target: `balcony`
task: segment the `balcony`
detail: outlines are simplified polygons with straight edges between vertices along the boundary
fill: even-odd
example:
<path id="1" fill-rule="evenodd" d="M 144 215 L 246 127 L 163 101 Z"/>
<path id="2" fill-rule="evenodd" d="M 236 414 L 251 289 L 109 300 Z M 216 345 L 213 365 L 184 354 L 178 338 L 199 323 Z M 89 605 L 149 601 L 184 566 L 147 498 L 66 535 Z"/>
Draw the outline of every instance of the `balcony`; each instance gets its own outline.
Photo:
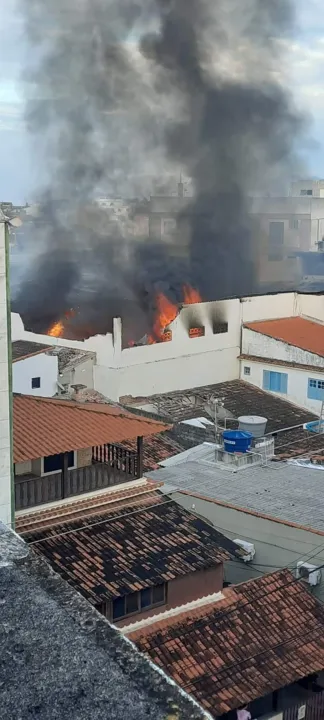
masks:
<path id="1" fill-rule="evenodd" d="M 117 445 L 106 445 L 92 448 L 92 464 L 87 466 L 42 476 L 31 474 L 15 476 L 15 507 L 16 511 L 28 509 L 40 505 L 53 502 L 121 484 L 142 477 L 140 452 L 134 452 Z"/>

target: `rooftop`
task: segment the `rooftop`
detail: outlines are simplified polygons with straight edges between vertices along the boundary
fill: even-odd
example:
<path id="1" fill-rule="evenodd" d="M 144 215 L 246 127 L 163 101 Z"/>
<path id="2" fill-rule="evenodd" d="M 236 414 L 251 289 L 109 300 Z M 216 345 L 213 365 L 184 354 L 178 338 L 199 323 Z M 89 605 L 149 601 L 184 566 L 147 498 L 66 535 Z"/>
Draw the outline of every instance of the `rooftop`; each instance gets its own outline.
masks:
<path id="1" fill-rule="evenodd" d="M 275 440 L 275 453 L 278 458 L 284 459 L 317 451 L 319 459 L 324 453 L 324 445 L 323 436 L 303 430 L 303 424 L 311 421 L 318 420 L 318 416 L 307 410 L 298 407 L 274 394 L 266 392 L 242 380 L 235 380 L 189 390 L 157 395 L 146 398 L 129 398 L 125 401 L 131 409 L 137 407 L 137 412 L 150 408 L 150 418 L 155 416 L 151 413 L 154 408 L 158 418 L 169 422 L 180 423 L 164 435 L 173 440 L 185 450 L 206 440 L 214 442 L 215 436 L 214 426 L 206 430 L 181 424 L 181 421 L 207 416 L 206 405 L 211 408 L 211 398 L 219 398 L 224 402 L 223 414 L 226 418 L 228 428 L 237 427 L 237 418 L 246 415 L 255 415 L 267 417 L 266 433 L 277 433 Z M 224 418 L 220 418 L 219 425 L 224 427 Z M 166 459 L 163 452 L 158 462 Z"/>
<path id="2" fill-rule="evenodd" d="M 52 349 L 47 345 L 35 342 L 20 340 L 12 342 L 12 361 L 14 362 Z"/>
<path id="3" fill-rule="evenodd" d="M 148 493 L 128 498 L 128 503 L 117 502 L 105 507 L 93 517 L 90 510 L 88 516 L 72 522 L 68 517 L 62 525 L 62 518 L 49 529 L 31 532 L 25 535 L 26 541 L 34 543 L 33 547 L 48 559 L 55 570 L 94 604 L 119 597 L 152 586 L 169 581 L 192 572 L 214 566 L 233 555 L 240 557 L 243 553 L 235 544 L 209 525 L 182 508 L 177 503 L 150 489 Z"/>
<path id="4" fill-rule="evenodd" d="M 96 403 L 83 403 L 72 401 L 15 394 L 13 401 L 13 426 L 14 448 L 14 462 L 21 462 L 76 449 L 81 449 L 108 443 L 119 443 L 125 440 L 141 436 L 151 435 L 167 429 L 166 425 L 160 422 L 134 415 L 119 407 Z"/>
<path id="5" fill-rule="evenodd" d="M 3 718 L 32 718 L 70 720 L 102 720 L 106 718 L 113 720 L 165 720 L 174 716 L 176 706 L 178 720 L 201 720 L 210 717 L 173 684 L 127 641 L 77 593 L 55 574 L 44 560 L 30 549 L 15 534 L 1 526 L 0 535 L 1 671 L 1 709 Z"/>
<path id="6" fill-rule="evenodd" d="M 256 332 L 260 333 L 297 347 L 311 353 L 324 357 L 324 325 L 307 319 L 303 317 L 292 317 L 258 322 L 246 323 L 245 327 Z"/>
<path id="7" fill-rule="evenodd" d="M 128 634 L 138 647 L 198 701 L 212 715 L 217 716 L 246 704 L 275 690 L 293 683 L 307 675 L 321 670 L 324 666 L 324 607 L 286 569 L 224 590 L 216 602 L 210 603 L 207 596 L 205 605 L 191 611 L 169 617 L 156 616 L 148 622 L 147 626 Z"/>
<path id="8" fill-rule="evenodd" d="M 95 353 L 88 351 L 65 347 L 62 347 L 54 350 L 52 347 L 52 354 L 56 354 L 58 358 L 58 365 L 59 373 L 61 374 L 70 370 L 82 362 L 86 360 L 95 358 Z"/>
<path id="9" fill-rule="evenodd" d="M 210 463 L 186 460 L 188 461 L 148 473 L 150 479 L 165 483 L 161 490 L 167 493 L 178 491 L 183 491 L 195 496 L 209 499 L 215 502 L 279 520 L 312 529 L 324 534 L 324 499 L 323 495 L 324 469 L 313 469 L 283 462 L 270 462 L 264 466 L 250 466 L 237 472 L 232 472 Z"/>

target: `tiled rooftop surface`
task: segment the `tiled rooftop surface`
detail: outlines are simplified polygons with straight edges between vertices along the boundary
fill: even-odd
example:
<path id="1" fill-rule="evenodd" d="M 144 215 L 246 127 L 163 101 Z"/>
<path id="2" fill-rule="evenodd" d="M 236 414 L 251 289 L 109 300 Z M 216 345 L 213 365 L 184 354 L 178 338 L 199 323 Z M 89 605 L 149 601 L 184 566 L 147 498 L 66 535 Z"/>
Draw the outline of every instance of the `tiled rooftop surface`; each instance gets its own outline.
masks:
<path id="1" fill-rule="evenodd" d="M 158 584 L 195 571 L 211 567 L 229 558 L 230 554 L 240 556 L 238 547 L 215 529 L 157 492 L 130 500 L 127 506 L 116 504 L 109 511 L 107 507 L 99 514 L 53 527 L 49 530 L 30 533 L 25 536 L 26 541 L 36 543 L 32 546 L 44 555 L 59 574 L 94 604 L 128 594 L 141 589 Z"/>
<path id="2" fill-rule="evenodd" d="M 318 419 L 312 412 L 302 409 L 275 395 L 264 391 L 242 380 L 235 380 L 213 385 L 190 390 L 152 396 L 141 401 L 145 404 L 156 407 L 159 418 L 164 416 L 166 421 L 173 422 L 179 422 L 186 419 L 205 415 L 204 406 L 213 398 L 222 398 L 228 417 L 227 424 L 229 428 L 238 426 L 234 419 L 244 415 L 258 415 L 268 418 L 266 432 L 271 433 L 280 431 L 275 439 L 275 452 L 278 457 L 284 459 L 312 452 L 315 456 L 318 449 L 318 457 L 324 457 L 324 446 L 323 437 L 307 431 L 301 426 L 305 423 Z M 192 442 L 188 444 L 188 432 L 185 426 L 178 425 L 170 434 L 182 448 L 186 449 L 191 445 L 199 444 L 205 439 L 213 441 L 214 432 L 213 428 L 204 437 L 201 432 L 191 429 Z M 181 433 L 186 433 L 186 442 L 182 444 Z M 132 403 L 136 403 L 136 399 L 132 398 Z M 164 455 L 160 459 L 166 459 Z"/>
<path id="3" fill-rule="evenodd" d="M 44 559 L 32 552 L 15 534 L 0 526 L 0 570 L 1 604 L 0 640 L 1 652 L 1 717 L 5 720 L 55 720 L 104 720 L 166 720 L 173 717 L 175 706 L 177 720 L 203 720 L 208 715 L 173 684 L 150 662 L 77 593 L 52 571 Z"/>
<path id="4" fill-rule="evenodd" d="M 260 333 L 297 347 L 311 353 L 324 357 L 324 325 L 307 319 L 302 317 L 287 317 L 289 318 L 276 319 L 257 322 L 246 323 L 245 327 L 256 332 Z"/>
<path id="5" fill-rule="evenodd" d="M 130 634 L 130 639 L 157 664 L 214 716 L 218 716 L 298 680 L 311 673 L 321 670 L 324 665 L 324 607 L 286 569 L 242 584 L 223 591 L 224 599 L 189 612 L 159 621 L 157 616 L 154 623 Z"/>
<path id="6" fill-rule="evenodd" d="M 95 353 L 87 351 L 80 350 L 73 348 L 62 347 L 57 350 L 53 351 L 53 354 L 57 354 L 58 358 L 58 363 L 59 373 L 65 372 L 73 368 L 81 362 L 85 360 L 90 359 L 95 357 Z"/>
<path id="7" fill-rule="evenodd" d="M 262 515 L 315 530 L 324 533 L 324 469 L 310 469 L 283 462 L 270 462 L 265 466 L 252 466 L 234 473 L 210 463 L 188 461 L 148 473 L 149 478 L 165 485 L 160 489 L 166 493 L 178 490 L 226 504 Z"/>
<path id="8" fill-rule="evenodd" d="M 50 350 L 49 346 L 39 343 L 21 340 L 12 342 L 12 361 L 14 362 L 20 360 L 29 356 L 33 355 Z"/>
<path id="9" fill-rule="evenodd" d="M 62 523 L 98 514 L 102 514 L 105 509 L 118 502 L 118 508 L 132 501 L 142 501 L 144 494 L 151 492 L 155 493 L 158 486 L 155 482 L 143 478 L 139 480 L 120 486 L 116 486 L 105 492 L 101 491 L 92 493 L 88 497 L 80 496 L 69 501 L 62 501 L 54 504 L 47 508 L 32 510 L 16 513 L 15 530 L 21 535 L 25 534 L 32 531 L 48 528 Z"/>
<path id="10" fill-rule="evenodd" d="M 106 404 L 88 403 L 22 395 L 14 395 L 13 405 L 14 462 L 20 462 L 67 451 L 74 449 L 81 449 L 106 443 L 119 443 L 127 439 L 154 434 L 166 430 L 167 426 L 159 422 L 131 414 L 121 408 L 111 406 Z"/>
<path id="11" fill-rule="evenodd" d="M 163 432 L 155 435 L 145 437 L 143 444 L 143 468 L 145 473 L 159 468 L 159 463 L 168 458 L 181 452 L 182 452 L 182 446 L 177 442 L 168 436 L 167 432 Z M 132 441 L 123 442 L 123 445 L 129 449 L 135 451 L 136 449 L 136 441 L 132 440 Z"/>

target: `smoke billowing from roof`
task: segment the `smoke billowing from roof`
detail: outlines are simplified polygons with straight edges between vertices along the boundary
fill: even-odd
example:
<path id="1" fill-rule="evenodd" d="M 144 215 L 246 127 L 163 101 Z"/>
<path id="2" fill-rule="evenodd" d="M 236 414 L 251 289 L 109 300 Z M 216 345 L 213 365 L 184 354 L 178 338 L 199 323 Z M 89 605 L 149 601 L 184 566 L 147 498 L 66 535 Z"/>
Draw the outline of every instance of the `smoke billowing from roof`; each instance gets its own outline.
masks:
<path id="1" fill-rule="evenodd" d="M 294 27 L 290 0 L 101 0 L 20 0 L 30 41 L 30 66 L 26 71 L 35 91 L 26 103 L 27 122 L 35 149 L 35 162 L 41 162 L 48 178 L 45 189 L 41 189 L 42 214 L 32 229 L 32 244 L 35 254 L 33 274 L 21 286 L 15 305 L 28 316 L 30 324 L 44 327 L 72 305 L 92 298 L 109 315 L 134 304 L 144 318 L 151 315 L 157 286 L 179 301 L 183 282 L 196 286 L 205 300 L 254 291 L 253 263 L 255 232 L 249 214 L 249 195 L 255 190 L 268 192 L 286 176 L 294 161 L 294 142 L 301 126 L 284 83 L 285 41 Z M 180 170 L 193 180 L 194 195 L 178 203 L 178 232 L 173 243 L 160 242 L 158 238 L 133 237 L 127 222 L 109 217 L 92 203 L 98 195 L 141 199 L 155 193 L 155 182 L 167 175 L 179 175 Z"/>

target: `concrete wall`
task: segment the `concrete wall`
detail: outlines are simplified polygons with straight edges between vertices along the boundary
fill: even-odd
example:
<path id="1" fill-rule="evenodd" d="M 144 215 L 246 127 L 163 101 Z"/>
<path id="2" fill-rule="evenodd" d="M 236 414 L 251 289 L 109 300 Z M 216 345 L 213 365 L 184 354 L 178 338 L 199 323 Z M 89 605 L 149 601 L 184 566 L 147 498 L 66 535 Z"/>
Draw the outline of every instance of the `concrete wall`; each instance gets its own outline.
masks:
<path id="1" fill-rule="evenodd" d="M 214 502 L 179 493 L 175 493 L 171 496 L 183 507 L 211 521 L 215 527 L 231 539 L 242 539 L 254 544 L 256 551 L 255 557 L 251 564 L 238 561 L 232 561 L 225 564 L 225 581 L 235 584 L 287 566 L 294 571 L 299 560 L 319 566 L 324 565 L 324 536 L 309 530 L 303 530 L 286 524 L 273 521 L 246 512 L 225 507 Z M 315 595 L 324 603 L 324 570 L 322 570 L 322 583 L 313 589 Z"/>
<path id="2" fill-rule="evenodd" d="M 10 327 L 8 325 L 8 317 L 10 323 L 10 315 L 8 312 L 8 286 L 7 277 L 8 273 L 5 224 L 0 220 L 0 521 L 7 525 L 11 525 L 12 521 L 12 452 L 11 429 L 11 379 L 9 357 L 11 353 Z"/>
<path id="3" fill-rule="evenodd" d="M 58 370 L 58 360 L 57 356 L 46 355 L 45 353 L 41 353 L 13 363 L 13 392 L 24 394 L 46 397 L 53 397 L 57 392 Z M 40 388 L 32 389 L 32 378 L 40 377 Z"/>
<path id="4" fill-rule="evenodd" d="M 299 369 L 274 363 L 260 362 L 254 362 L 248 358 L 241 361 L 240 378 L 258 387 L 263 389 L 263 370 L 275 372 L 287 373 L 288 377 L 287 393 L 284 397 L 298 406 L 308 409 L 316 414 L 320 414 L 321 406 L 321 401 L 308 399 L 308 378 L 324 381 L 324 360 L 321 356 L 310 353 L 293 346 L 253 331 L 247 328 L 243 328 L 242 335 L 242 354 L 284 361 L 289 363 L 312 366 L 319 369 Z M 243 368 L 250 367 L 250 375 L 246 375 Z"/>
<path id="5" fill-rule="evenodd" d="M 256 332 L 248 328 L 243 328 L 242 333 L 242 353 L 259 357 L 266 357 L 270 359 L 315 366 L 324 369 L 324 358 L 314 353 L 311 353 L 289 344 L 271 337 L 264 335 L 260 332 Z"/>
<path id="6" fill-rule="evenodd" d="M 180 577 L 168 582 L 167 597 L 167 604 L 142 612 L 130 616 L 114 623 L 120 627 L 136 622 L 160 613 L 193 601 L 214 593 L 221 591 L 223 587 L 223 578 L 224 572 L 222 563 L 214 567 L 207 570 L 203 570 Z M 112 604 L 110 610 L 110 619 L 112 619 Z"/>
<path id="7" fill-rule="evenodd" d="M 248 359 L 241 360 L 241 373 L 240 378 L 262 389 L 263 387 L 263 370 L 268 370 L 274 372 L 288 373 L 288 392 L 284 395 L 280 393 L 272 393 L 285 399 L 302 408 L 308 409 L 313 413 L 320 415 L 321 407 L 321 400 L 312 400 L 307 397 L 308 389 L 308 378 L 324 381 L 324 372 L 320 373 L 312 370 L 299 370 L 287 367 L 281 365 L 253 362 Z M 250 375 L 245 375 L 244 370 L 246 366 L 250 368 Z"/>
<path id="8" fill-rule="evenodd" d="M 67 385 L 81 384 L 85 385 L 88 389 L 94 389 L 94 371 L 95 357 L 91 358 L 88 358 L 83 361 L 78 363 L 73 368 L 69 368 L 61 373 L 59 379 L 60 384 L 69 384 Z"/>
<path id="9" fill-rule="evenodd" d="M 298 314 L 298 308 L 303 305 L 303 298 L 294 293 L 276 295 L 229 300 L 185 306 L 170 327 L 172 331 L 172 341 L 163 343 L 122 349 L 122 328 L 120 319 L 115 319 L 113 333 L 105 336 L 96 336 L 82 342 L 46 337 L 26 332 L 19 316 L 13 315 L 14 340 L 27 339 L 40 342 L 48 342 L 50 345 L 72 347 L 96 353 L 96 359 L 93 369 L 93 387 L 115 401 L 124 396 L 148 396 L 154 394 L 186 389 L 235 379 L 239 377 L 240 370 L 238 357 L 240 353 L 242 322 L 290 316 Z M 205 330 L 204 337 L 190 338 L 188 332 L 190 327 L 204 326 Z M 213 329 L 216 322 L 228 322 L 228 333 L 214 334 Z M 317 305 L 304 301 L 309 312 L 317 313 Z M 80 381 L 83 385 L 84 374 L 80 369 Z M 318 310 L 324 318 L 324 312 L 318 303 Z M 89 367 L 88 381 L 92 382 L 91 371 Z"/>

